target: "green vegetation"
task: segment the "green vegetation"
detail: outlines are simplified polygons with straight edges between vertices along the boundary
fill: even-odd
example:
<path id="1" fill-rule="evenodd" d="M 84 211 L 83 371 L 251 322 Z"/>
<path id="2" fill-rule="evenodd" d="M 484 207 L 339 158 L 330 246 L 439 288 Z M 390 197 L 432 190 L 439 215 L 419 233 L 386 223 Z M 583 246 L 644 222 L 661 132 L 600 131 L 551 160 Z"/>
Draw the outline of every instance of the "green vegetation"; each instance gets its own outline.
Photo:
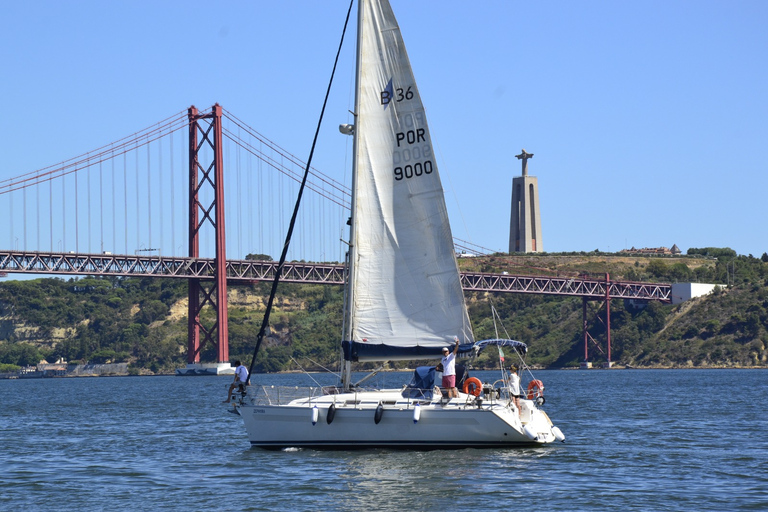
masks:
<path id="1" fill-rule="evenodd" d="M 186 296 L 186 282 L 179 280 L 96 278 L 88 277 L 81 279 L 42 279 L 31 281 L 10 281 L 0 284 L 0 355 L 0 362 L 19 365 L 36 364 L 43 358 L 50 361 L 62 358 L 70 362 L 129 362 L 141 367 L 169 370 L 176 366 L 179 358 L 178 344 L 171 341 L 176 332 L 185 340 L 185 327 L 166 320 L 170 307 Z"/>
<path id="2" fill-rule="evenodd" d="M 690 249 L 685 257 L 646 257 L 596 253 L 580 253 L 513 256 L 504 254 L 459 260 L 462 270 L 522 274 L 610 276 L 614 280 L 669 282 L 706 282 L 720 285 L 713 294 L 674 306 L 652 302 L 639 308 L 616 299 L 611 302 L 612 361 L 637 366 L 699 367 L 716 366 L 766 366 L 768 356 L 768 253 L 759 258 L 737 255 L 729 248 Z M 142 278 L 86 278 L 80 279 L 46 279 L 0 282 L 0 370 L 35 364 L 41 360 L 97 363 L 128 362 L 132 373 L 167 373 L 186 364 L 187 322 L 187 284 L 185 280 Z M 528 363 L 548 367 L 577 366 L 583 357 L 582 299 L 537 295 L 470 293 L 467 297 L 477 339 L 507 336 L 529 344 Z M 271 318 L 271 331 L 263 343 L 255 367 L 260 372 L 338 367 L 343 293 L 339 286 L 282 284 Z M 230 288 L 229 296 L 229 358 L 250 362 L 270 283 Z M 605 352 L 605 308 L 595 311 L 600 303 L 592 303 L 588 320 L 590 333 Z M 488 350 L 472 363 L 476 367 L 493 367 L 497 360 L 496 350 Z M 590 359 L 597 363 L 607 357 L 590 341 Z M 202 360 L 216 360 L 215 346 L 203 346 Z M 213 312 L 205 309 L 200 316 L 204 325 L 213 325 Z M 502 321 L 493 322 L 492 306 Z M 392 368 L 404 368 L 406 363 L 391 363 Z M 266 255 L 248 255 L 253 259 L 270 258 Z"/>
<path id="3" fill-rule="evenodd" d="M 618 255 L 549 254 L 521 256 L 499 255 L 470 262 L 462 261 L 465 267 L 480 267 L 482 271 L 524 274 L 549 273 L 580 275 L 583 269 L 604 279 L 606 272 L 615 280 L 666 282 L 703 282 L 721 285 L 713 294 L 676 305 L 649 302 L 646 307 L 636 308 L 617 300 L 611 301 L 612 361 L 639 366 L 688 367 L 723 366 L 766 366 L 768 358 L 768 253 L 761 257 L 739 256 L 730 248 L 689 249 L 689 255 L 682 257 L 629 257 Z M 557 298 L 540 295 L 523 295 L 507 294 L 493 299 L 510 336 L 529 344 L 529 362 L 544 366 L 560 367 L 577 366 L 583 357 L 584 347 L 582 332 L 582 301 L 578 298 Z M 600 348 L 590 342 L 590 360 L 606 361 L 606 311 L 602 309 L 588 316 L 590 334 L 599 341 Z M 470 309 L 477 338 L 494 336 L 493 325 L 489 315 L 479 321 L 483 309 L 488 309 L 483 298 L 476 295 L 470 298 Z"/>
<path id="4" fill-rule="evenodd" d="M 263 261 L 273 261 L 272 257 L 268 255 L 264 254 L 256 253 L 258 254 L 248 253 L 245 258 L 246 260 Z"/>
<path id="5" fill-rule="evenodd" d="M 17 373 L 21 368 L 20 366 L 11 364 L 0 364 L 0 373 Z"/>

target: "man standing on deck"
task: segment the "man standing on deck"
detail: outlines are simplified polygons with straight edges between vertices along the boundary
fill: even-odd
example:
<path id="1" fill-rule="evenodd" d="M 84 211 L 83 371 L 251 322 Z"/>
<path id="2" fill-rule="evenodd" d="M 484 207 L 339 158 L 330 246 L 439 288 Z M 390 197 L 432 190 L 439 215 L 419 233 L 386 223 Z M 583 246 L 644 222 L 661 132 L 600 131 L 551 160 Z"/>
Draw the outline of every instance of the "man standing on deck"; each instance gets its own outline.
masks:
<path id="1" fill-rule="evenodd" d="M 509 379 L 509 391 L 510 397 L 513 401 L 516 407 L 519 415 L 520 413 L 520 380 L 518 372 L 519 370 L 517 366 L 513 365 L 510 372 Z"/>
<path id="2" fill-rule="evenodd" d="M 453 352 L 449 353 L 448 347 L 442 347 L 443 356 L 441 361 L 443 368 L 442 387 L 448 389 L 448 397 L 451 398 L 458 397 L 458 391 L 456 387 L 455 359 L 459 346 L 459 341 L 458 337 L 455 337 L 455 346 Z"/>

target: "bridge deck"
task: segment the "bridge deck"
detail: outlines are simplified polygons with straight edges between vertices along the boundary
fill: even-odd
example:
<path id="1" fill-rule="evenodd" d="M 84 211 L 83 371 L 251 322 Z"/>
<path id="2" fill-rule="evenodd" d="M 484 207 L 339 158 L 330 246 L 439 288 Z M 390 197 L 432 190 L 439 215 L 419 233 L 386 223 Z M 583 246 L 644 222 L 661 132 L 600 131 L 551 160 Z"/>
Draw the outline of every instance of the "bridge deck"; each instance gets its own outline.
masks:
<path id="1" fill-rule="evenodd" d="M 123 276 L 131 277 L 146 276 L 192 279 L 214 279 L 214 259 L 198 258 L 125 255 L 0 251 L 0 272 L 28 274 Z M 509 293 L 526 293 L 584 297 L 598 299 L 612 298 L 647 300 L 671 303 L 671 285 L 662 283 L 622 282 L 585 278 L 534 276 L 482 273 L 462 273 L 461 278 L 463 290 Z M 344 264 L 289 262 L 284 265 L 282 281 L 296 283 L 340 285 L 344 283 Z M 228 282 L 234 285 L 263 281 L 272 281 L 277 271 L 277 262 L 246 260 L 228 260 L 226 267 Z"/>

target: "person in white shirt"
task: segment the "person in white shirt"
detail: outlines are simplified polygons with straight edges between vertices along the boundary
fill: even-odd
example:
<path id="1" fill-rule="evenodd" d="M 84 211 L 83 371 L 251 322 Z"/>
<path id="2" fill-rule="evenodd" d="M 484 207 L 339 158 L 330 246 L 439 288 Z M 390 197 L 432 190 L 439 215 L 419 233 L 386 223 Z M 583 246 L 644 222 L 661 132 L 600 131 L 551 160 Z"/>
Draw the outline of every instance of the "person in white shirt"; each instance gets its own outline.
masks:
<path id="1" fill-rule="evenodd" d="M 443 368 L 442 387 L 447 389 L 449 398 L 458 397 L 458 391 L 456 387 L 455 359 L 459 346 L 459 341 L 458 337 L 455 337 L 455 346 L 453 351 L 451 354 L 447 346 L 442 348 L 443 355 L 441 362 Z"/>
<path id="2" fill-rule="evenodd" d="M 231 399 L 232 393 L 235 387 L 239 387 L 240 391 L 244 391 L 248 381 L 249 374 L 247 369 L 243 366 L 239 360 L 236 360 L 235 363 L 236 369 L 233 383 L 230 386 L 228 392 L 228 396 L 226 400 L 221 403 L 228 403 Z"/>
<path id="3" fill-rule="evenodd" d="M 509 393 L 515 404 L 519 414 L 520 408 L 520 404 L 519 400 L 520 396 L 520 378 L 518 374 L 519 369 L 516 365 L 512 365 L 509 377 Z"/>

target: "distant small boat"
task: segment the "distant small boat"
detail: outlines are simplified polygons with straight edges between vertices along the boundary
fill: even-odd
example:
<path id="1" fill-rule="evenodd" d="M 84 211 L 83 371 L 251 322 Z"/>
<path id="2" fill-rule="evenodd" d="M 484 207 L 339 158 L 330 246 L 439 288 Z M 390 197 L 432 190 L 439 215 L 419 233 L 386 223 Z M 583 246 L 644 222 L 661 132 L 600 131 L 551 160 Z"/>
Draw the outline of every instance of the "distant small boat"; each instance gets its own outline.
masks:
<path id="1" fill-rule="evenodd" d="M 206 376 L 229 375 L 234 375 L 234 370 L 229 363 L 190 363 L 184 368 L 176 369 L 175 376 Z"/>

